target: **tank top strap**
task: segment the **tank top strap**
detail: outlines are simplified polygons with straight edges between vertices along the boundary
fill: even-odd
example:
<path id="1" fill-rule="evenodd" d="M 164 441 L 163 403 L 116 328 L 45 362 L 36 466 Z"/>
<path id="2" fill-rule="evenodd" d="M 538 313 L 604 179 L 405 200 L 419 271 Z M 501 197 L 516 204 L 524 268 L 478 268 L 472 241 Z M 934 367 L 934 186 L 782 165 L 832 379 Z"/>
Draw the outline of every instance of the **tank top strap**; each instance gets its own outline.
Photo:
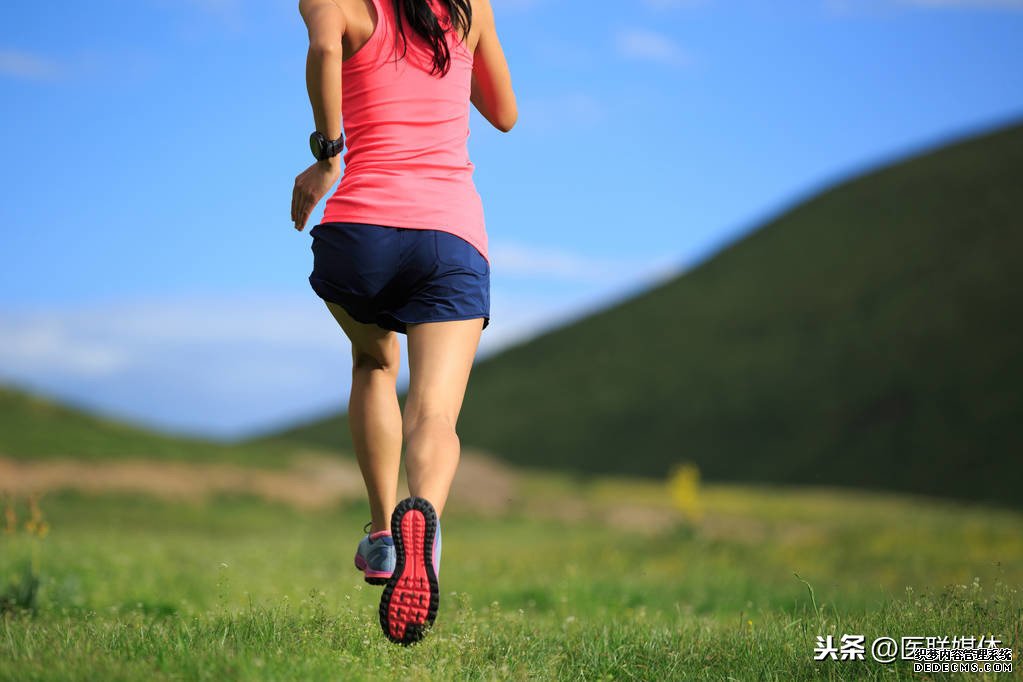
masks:
<path id="1" fill-rule="evenodd" d="M 377 16 L 378 22 L 386 17 L 388 18 L 392 18 L 394 13 L 391 0 L 372 0 Z"/>
<path id="2" fill-rule="evenodd" d="M 373 32 L 361 48 L 351 57 L 343 62 L 343 67 L 350 69 L 360 69 L 367 66 L 372 68 L 379 64 L 383 53 L 387 46 L 393 44 L 392 29 L 394 22 L 394 13 L 390 0 L 371 0 L 376 14 L 376 20 Z"/>

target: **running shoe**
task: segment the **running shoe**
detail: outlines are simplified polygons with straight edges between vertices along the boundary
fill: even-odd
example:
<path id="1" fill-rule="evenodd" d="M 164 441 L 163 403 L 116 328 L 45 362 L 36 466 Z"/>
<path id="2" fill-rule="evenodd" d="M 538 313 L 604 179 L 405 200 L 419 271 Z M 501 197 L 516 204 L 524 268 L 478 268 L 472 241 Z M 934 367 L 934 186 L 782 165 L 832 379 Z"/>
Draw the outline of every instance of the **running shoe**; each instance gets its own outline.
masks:
<path id="1" fill-rule="evenodd" d="M 356 568 L 364 572 L 366 582 L 375 585 L 384 585 L 392 575 L 395 565 L 395 547 L 390 530 L 383 530 L 373 533 L 368 532 L 371 523 L 367 523 L 363 531 L 367 533 L 359 544 L 354 559 Z"/>
<path id="2" fill-rule="evenodd" d="M 394 570 L 384 587 L 379 610 L 380 622 L 384 633 L 392 642 L 408 646 L 423 639 L 435 620 L 439 604 L 439 590 L 438 577 L 441 546 L 439 520 L 432 504 L 424 498 L 411 497 L 399 502 L 391 516 L 391 533 L 395 545 L 396 561 Z"/>

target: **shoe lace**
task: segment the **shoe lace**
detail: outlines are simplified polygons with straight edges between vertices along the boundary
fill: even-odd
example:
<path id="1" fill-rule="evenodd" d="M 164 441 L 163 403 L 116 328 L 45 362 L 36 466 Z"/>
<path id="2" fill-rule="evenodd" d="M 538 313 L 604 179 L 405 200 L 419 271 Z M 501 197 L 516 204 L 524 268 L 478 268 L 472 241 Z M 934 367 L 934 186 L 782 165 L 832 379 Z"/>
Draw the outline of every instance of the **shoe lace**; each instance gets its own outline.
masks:
<path id="1" fill-rule="evenodd" d="M 365 524 L 363 529 L 364 533 L 369 534 L 372 525 L 372 521 L 370 521 Z"/>

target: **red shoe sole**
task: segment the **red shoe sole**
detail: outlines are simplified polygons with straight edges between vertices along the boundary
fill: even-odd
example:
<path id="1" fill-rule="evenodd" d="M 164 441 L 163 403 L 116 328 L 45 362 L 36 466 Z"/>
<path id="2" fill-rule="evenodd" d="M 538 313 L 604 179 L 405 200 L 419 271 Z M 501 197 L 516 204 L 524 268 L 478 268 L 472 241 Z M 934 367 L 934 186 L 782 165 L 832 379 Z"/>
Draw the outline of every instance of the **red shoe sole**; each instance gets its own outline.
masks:
<path id="1" fill-rule="evenodd" d="M 396 551 L 396 566 L 383 591 L 379 610 L 381 626 L 385 634 L 392 642 L 409 645 L 422 640 L 430 626 L 434 623 L 439 605 L 439 588 L 433 565 L 432 553 L 437 524 L 436 512 L 428 500 L 412 497 L 400 502 L 392 515 L 391 529 Z"/>

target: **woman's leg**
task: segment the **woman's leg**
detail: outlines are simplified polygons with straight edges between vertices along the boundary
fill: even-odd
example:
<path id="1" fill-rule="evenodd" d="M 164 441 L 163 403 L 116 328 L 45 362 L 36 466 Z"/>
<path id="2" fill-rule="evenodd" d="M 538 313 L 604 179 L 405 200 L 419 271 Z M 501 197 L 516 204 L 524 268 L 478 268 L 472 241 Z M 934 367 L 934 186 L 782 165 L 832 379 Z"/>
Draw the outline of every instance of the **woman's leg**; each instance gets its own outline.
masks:
<path id="1" fill-rule="evenodd" d="M 400 364 L 400 348 L 396 332 L 390 331 L 373 324 L 366 324 L 356 321 L 340 306 L 328 302 L 327 306 L 352 343 L 353 363 L 353 377 L 348 409 L 348 418 L 357 459 L 366 485 L 371 512 L 372 532 L 388 529 L 396 500 L 402 443 L 402 417 L 397 396 L 396 385 Z"/>
<path id="2" fill-rule="evenodd" d="M 406 446 L 406 469 L 410 494 L 429 500 L 440 516 L 444 507 L 460 456 L 460 443 L 455 427 L 483 326 L 483 318 L 469 320 L 410 324 L 407 329 L 410 382 L 403 418 L 403 430 Z"/>

